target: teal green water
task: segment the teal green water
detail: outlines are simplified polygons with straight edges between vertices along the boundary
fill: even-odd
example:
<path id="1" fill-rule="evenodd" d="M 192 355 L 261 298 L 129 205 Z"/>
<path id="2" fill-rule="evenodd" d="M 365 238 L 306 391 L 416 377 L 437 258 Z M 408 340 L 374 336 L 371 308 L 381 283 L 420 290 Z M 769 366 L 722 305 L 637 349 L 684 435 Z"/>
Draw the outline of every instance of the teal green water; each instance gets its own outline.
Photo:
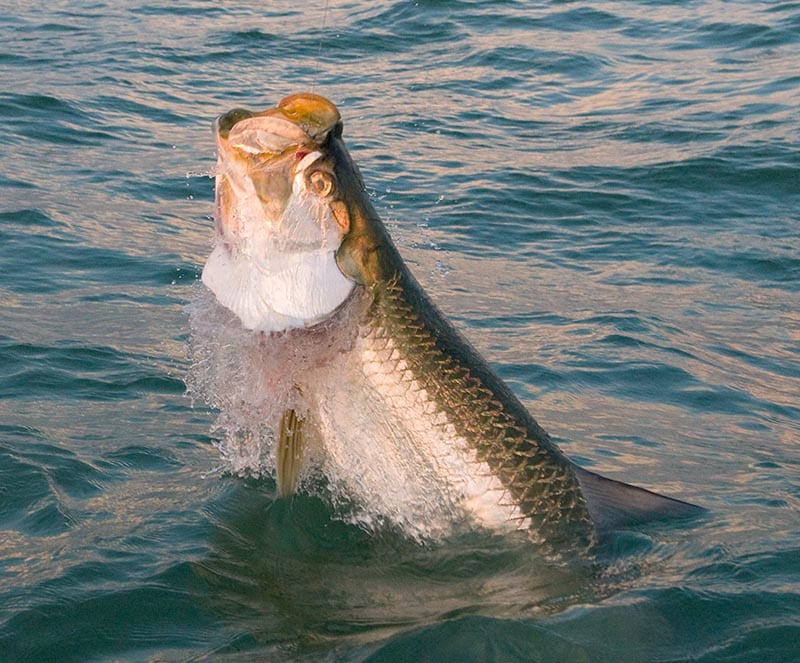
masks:
<path id="1" fill-rule="evenodd" d="M 800 655 L 800 4 L 793 2 L 336 2 L 202 2 L 0 3 L 0 110 L 5 121 L 0 155 L 0 661 L 796 661 Z M 213 409 L 187 398 L 185 386 L 201 369 L 188 360 L 188 304 L 203 296 L 197 277 L 212 243 L 212 118 L 234 106 L 269 106 L 290 92 L 311 89 L 336 101 L 345 117 L 345 136 L 382 214 L 421 282 L 571 456 L 596 471 L 705 505 L 710 514 L 700 521 L 651 527 L 616 535 L 589 569 L 560 568 L 539 558 L 525 540 L 476 532 L 422 546 L 389 529 L 367 532 L 342 520 L 337 509 L 315 495 L 277 501 L 271 479 L 238 478 L 220 456 Z"/>

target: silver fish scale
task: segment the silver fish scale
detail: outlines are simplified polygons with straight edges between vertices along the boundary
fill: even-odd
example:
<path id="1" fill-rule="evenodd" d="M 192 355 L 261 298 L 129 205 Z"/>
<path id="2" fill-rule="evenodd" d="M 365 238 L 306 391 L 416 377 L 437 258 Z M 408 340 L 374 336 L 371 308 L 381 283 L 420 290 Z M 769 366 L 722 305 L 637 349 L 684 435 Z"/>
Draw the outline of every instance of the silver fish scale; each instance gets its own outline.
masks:
<path id="1" fill-rule="evenodd" d="M 420 410 L 419 414 L 446 422 L 472 447 L 478 461 L 486 463 L 505 488 L 503 503 L 517 508 L 520 520 L 528 523 L 532 538 L 551 543 L 567 538 L 590 544 L 594 537 L 594 528 L 578 482 L 570 464 L 521 405 L 517 403 L 516 413 L 510 413 L 504 402 L 508 394 L 499 396 L 467 365 L 442 347 L 442 337 L 448 333 L 454 334 L 445 342 L 465 344 L 450 328 L 434 331 L 417 311 L 407 292 L 417 284 L 402 284 L 398 278 L 375 287 L 372 301 L 361 321 L 361 335 L 393 370 L 403 369 L 402 380 L 419 385 L 427 394 L 428 411 Z M 412 397 L 409 407 L 417 405 Z"/>

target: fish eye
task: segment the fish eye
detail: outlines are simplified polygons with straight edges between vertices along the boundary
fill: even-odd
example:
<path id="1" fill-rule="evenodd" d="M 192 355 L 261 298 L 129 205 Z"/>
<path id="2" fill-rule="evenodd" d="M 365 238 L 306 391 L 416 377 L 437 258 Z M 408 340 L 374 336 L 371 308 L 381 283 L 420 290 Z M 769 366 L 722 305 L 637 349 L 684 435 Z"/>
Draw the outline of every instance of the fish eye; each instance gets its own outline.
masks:
<path id="1" fill-rule="evenodd" d="M 334 179 L 332 175 L 323 171 L 314 171 L 309 175 L 308 180 L 311 191 L 321 197 L 329 196 L 333 191 L 335 187 Z"/>

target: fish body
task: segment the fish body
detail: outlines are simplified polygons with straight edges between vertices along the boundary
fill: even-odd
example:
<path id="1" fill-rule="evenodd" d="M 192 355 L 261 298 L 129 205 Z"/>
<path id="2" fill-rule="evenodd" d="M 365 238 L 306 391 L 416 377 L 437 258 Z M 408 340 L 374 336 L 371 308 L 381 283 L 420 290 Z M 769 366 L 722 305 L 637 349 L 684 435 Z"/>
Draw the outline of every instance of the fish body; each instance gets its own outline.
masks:
<path id="1" fill-rule="evenodd" d="M 273 416 L 278 490 L 290 495 L 313 455 L 357 502 L 369 503 L 375 514 L 420 537 L 444 512 L 495 530 L 523 529 L 536 539 L 552 544 L 565 540 L 593 541 L 599 531 L 653 518 L 695 515 L 700 508 L 586 471 L 569 460 L 481 356 L 435 306 L 408 269 L 369 200 L 360 175 L 342 140 L 342 124 L 338 109 L 329 101 L 314 94 L 297 94 L 260 113 L 237 109 L 218 118 L 215 127 L 219 160 L 216 179 L 217 243 L 203 271 L 203 280 L 222 305 L 234 312 L 244 327 L 285 348 L 290 365 L 292 353 L 305 352 L 304 370 L 293 373 L 281 411 Z"/>

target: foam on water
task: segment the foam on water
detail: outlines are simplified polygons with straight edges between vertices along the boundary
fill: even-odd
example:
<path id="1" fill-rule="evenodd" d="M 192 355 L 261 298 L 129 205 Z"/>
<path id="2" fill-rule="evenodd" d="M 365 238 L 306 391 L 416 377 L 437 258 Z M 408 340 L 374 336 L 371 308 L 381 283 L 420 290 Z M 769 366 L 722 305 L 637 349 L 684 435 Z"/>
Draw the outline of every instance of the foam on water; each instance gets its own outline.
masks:
<path id="1" fill-rule="evenodd" d="M 218 303 L 210 292 L 198 286 L 196 298 L 189 307 L 191 334 L 189 347 L 192 366 L 187 382 L 189 395 L 219 411 L 215 429 L 220 438 L 216 443 L 231 472 L 241 476 L 273 475 L 275 469 L 274 432 L 284 411 L 289 408 L 302 410 L 302 405 L 294 388 L 296 377 L 310 370 L 314 362 L 300 353 L 294 353 L 288 342 L 291 333 L 269 335 L 245 329 L 238 318 Z"/>

